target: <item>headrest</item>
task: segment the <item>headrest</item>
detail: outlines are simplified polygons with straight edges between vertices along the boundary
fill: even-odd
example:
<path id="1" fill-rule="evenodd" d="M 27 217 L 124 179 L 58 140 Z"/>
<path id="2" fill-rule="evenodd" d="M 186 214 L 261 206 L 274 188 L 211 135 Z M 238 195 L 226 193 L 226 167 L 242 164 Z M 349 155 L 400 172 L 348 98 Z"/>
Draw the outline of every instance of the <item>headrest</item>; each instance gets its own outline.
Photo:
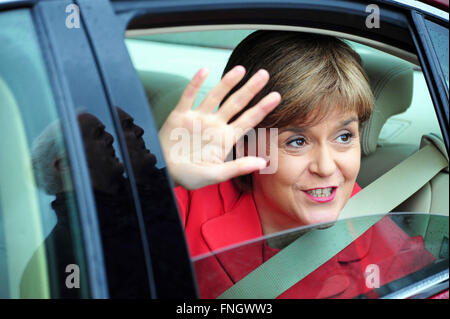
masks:
<path id="1" fill-rule="evenodd" d="M 373 113 L 367 122 L 363 124 L 361 135 L 361 145 L 362 153 L 365 157 L 376 150 L 379 135 L 382 128 L 389 117 L 406 111 L 411 103 L 413 87 L 413 65 L 400 59 L 378 51 L 362 50 L 359 53 L 363 61 L 363 66 L 369 78 L 370 83 L 375 100 L 375 104 Z"/>
<path id="2" fill-rule="evenodd" d="M 184 90 L 189 82 L 187 78 L 175 74 L 149 71 L 139 71 L 139 76 L 143 85 L 152 110 L 154 119 L 158 129 L 161 127 L 170 113 L 176 106 Z"/>

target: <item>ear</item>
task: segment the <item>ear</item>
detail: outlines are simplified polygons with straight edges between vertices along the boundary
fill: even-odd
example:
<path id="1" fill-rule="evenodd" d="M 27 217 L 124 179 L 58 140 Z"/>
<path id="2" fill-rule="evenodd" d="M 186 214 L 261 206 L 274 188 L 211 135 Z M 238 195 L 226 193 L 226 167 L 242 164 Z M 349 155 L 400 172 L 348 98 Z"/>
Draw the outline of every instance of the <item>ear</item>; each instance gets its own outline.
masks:
<path id="1" fill-rule="evenodd" d="M 55 159 L 52 164 L 53 168 L 60 174 L 61 174 L 69 169 L 68 168 L 67 162 L 63 157 L 59 157 Z"/>

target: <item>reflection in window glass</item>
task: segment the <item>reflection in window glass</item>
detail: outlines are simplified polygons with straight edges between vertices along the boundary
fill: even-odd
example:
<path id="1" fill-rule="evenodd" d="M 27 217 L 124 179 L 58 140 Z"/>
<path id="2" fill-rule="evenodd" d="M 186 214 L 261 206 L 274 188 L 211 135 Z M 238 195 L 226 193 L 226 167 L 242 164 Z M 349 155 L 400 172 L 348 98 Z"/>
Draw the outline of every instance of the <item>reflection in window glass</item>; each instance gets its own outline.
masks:
<path id="1" fill-rule="evenodd" d="M 441 26 L 428 20 L 425 20 L 426 27 L 430 35 L 431 40 L 442 70 L 447 87 L 448 89 L 449 83 L 449 34 L 448 29 Z"/>
<path id="2" fill-rule="evenodd" d="M 442 269 L 442 264 L 448 268 L 448 216 L 425 214 L 391 214 L 385 216 L 375 215 L 339 221 L 332 225 L 317 225 L 300 228 L 281 233 L 263 237 L 217 251 L 196 257 L 194 263 L 201 298 L 215 298 L 223 296 L 238 298 L 247 297 L 260 298 L 262 293 L 252 284 L 241 286 L 241 290 L 232 293 L 228 290 L 263 264 L 273 258 L 292 242 L 298 241 L 296 250 L 291 250 L 283 265 L 279 263 L 262 273 L 267 282 L 263 285 L 267 290 L 263 292 L 263 298 L 296 299 L 337 299 L 360 298 L 379 298 L 409 285 L 413 295 L 419 287 L 414 288 L 414 284 L 435 274 Z M 317 245 L 302 245 L 301 240 L 306 243 L 317 242 Z M 361 237 L 357 234 L 363 229 Z M 285 282 L 294 284 L 286 286 Z M 287 288 L 279 290 L 279 286 Z"/>
<path id="3" fill-rule="evenodd" d="M 86 273 L 73 186 L 62 133 L 54 101 L 35 33 L 31 15 L 27 9 L 0 13 L 0 119 L 0 151 L 2 155 L 0 163 L 0 298 L 74 298 L 87 297 L 89 290 Z"/>
<path id="4" fill-rule="evenodd" d="M 129 179 L 125 174 L 124 164 L 117 157 L 119 153 L 113 146 L 115 139 L 109 129 L 112 125 L 109 117 L 99 115 L 105 110 L 98 105 L 87 105 L 87 111 L 78 111 L 78 121 L 83 140 L 86 158 L 90 174 L 90 178 L 96 205 L 103 250 L 110 299 L 133 298 L 149 298 L 150 294 L 147 270 L 145 266 L 144 252 L 145 248 L 142 244 L 141 231 Z"/>

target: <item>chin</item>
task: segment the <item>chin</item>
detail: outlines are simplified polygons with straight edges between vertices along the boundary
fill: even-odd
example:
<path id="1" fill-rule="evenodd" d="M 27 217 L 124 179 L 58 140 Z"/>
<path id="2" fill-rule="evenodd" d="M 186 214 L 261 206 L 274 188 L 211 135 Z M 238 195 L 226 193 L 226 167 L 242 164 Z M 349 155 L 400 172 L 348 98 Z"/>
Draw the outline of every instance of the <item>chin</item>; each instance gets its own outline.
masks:
<path id="1" fill-rule="evenodd" d="M 338 219 L 339 215 L 339 212 L 331 212 L 328 210 L 326 211 L 316 211 L 308 214 L 304 220 L 304 224 L 306 225 L 310 225 L 326 223 L 334 222 Z"/>

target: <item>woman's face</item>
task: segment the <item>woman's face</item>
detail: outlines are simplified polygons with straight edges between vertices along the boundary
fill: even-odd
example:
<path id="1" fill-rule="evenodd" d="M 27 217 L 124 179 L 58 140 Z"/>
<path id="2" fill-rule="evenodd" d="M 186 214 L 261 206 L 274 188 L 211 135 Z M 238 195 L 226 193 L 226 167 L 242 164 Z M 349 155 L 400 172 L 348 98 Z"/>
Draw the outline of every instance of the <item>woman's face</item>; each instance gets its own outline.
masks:
<path id="1" fill-rule="evenodd" d="M 356 112 L 346 113 L 336 110 L 325 117 L 322 121 L 315 125 L 307 127 L 295 125 L 279 129 L 277 145 L 271 145 L 270 152 L 271 161 L 277 157 L 278 163 L 278 168 L 274 174 L 266 174 L 254 173 L 253 178 L 253 193 L 262 224 L 264 234 L 271 233 L 294 227 L 336 220 L 351 194 L 359 171 L 360 165 L 359 121 Z M 273 152 L 275 146 L 278 152 Z"/>

